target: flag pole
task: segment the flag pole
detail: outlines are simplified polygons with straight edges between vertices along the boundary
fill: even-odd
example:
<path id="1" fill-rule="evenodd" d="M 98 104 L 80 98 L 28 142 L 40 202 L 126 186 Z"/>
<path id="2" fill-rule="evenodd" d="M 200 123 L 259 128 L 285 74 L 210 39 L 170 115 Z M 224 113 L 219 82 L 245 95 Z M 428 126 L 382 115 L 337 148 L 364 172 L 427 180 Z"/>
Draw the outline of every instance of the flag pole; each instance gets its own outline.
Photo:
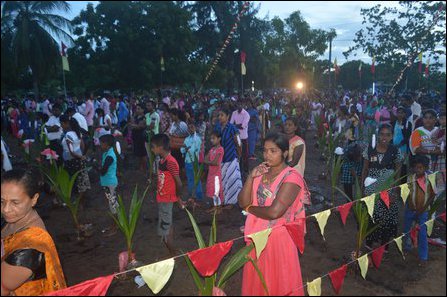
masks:
<path id="1" fill-rule="evenodd" d="M 65 99 L 67 102 L 67 95 L 66 86 L 65 73 L 63 65 L 62 68 L 63 79 L 64 89 Z"/>

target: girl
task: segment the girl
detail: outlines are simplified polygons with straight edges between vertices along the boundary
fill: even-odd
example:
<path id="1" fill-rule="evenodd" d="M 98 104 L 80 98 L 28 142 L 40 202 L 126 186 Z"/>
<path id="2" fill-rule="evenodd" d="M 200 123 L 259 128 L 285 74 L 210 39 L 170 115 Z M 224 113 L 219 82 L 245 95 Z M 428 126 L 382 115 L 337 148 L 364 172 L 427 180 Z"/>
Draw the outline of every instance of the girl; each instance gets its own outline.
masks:
<path id="1" fill-rule="evenodd" d="M 206 187 L 206 197 L 213 199 L 213 208 L 209 209 L 211 213 L 213 211 L 223 203 L 222 171 L 221 165 L 224 154 L 224 148 L 220 145 L 221 139 L 221 135 L 218 131 L 213 131 L 210 138 L 212 147 L 208 153 L 205 157 L 204 164 L 209 165 L 208 172 Z M 215 180 L 218 176 L 219 192 L 219 196 L 216 197 L 215 192 L 216 192 L 215 185 Z"/>
<path id="2" fill-rule="evenodd" d="M 349 145 L 346 150 L 345 159 L 342 165 L 342 171 L 341 182 L 343 185 L 345 194 L 353 200 L 353 187 L 357 178 L 360 182 L 362 171 L 362 151 L 360 145 L 354 142 Z"/>

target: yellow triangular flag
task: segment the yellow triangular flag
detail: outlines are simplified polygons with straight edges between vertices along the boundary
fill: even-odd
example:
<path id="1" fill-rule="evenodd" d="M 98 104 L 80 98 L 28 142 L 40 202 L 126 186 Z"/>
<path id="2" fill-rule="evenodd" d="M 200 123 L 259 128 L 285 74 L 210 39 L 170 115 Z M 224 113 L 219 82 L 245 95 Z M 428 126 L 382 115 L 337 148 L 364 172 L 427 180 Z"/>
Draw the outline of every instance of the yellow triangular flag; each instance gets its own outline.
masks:
<path id="1" fill-rule="evenodd" d="M 395 241 L 398 248 L 404 259 L 405 259 L 404 254 L 402 248 L 402 239 L 403 235 L 399 237 L 394 239 L 394 241 Z"/>
<path id="2" fill-rule="evenodd" d="M 172 274 L 175 262 L 173 258 L 171 258 L 166 260 L 155 263 L 141 267 L 136 269 L 141 275 L 143 279 L 148 286 L 154 294 L 158 294 L 163 288 L 169 280 Z"/>
<path id="3" fill-rule="evenodd" d="M 434 220 L 432 219 L 430 220 L 429 220 L 425 223 L 427 227 L 427 235 L 430 236 L 431 236 L 433 230 Z"/>
<path id="4" fill-rule="evenodd" d="M 321 277 L 320 277 L 316 279 L 314 279 L 311 283 L 307 282 L 307 287 L 308 295 L 311 296 L 321 296 Z"/>
<path id="5" fill-rule="evenodd" d="M 368 270 L 369 263 L 368 254 L 366 254 L 357 259 L 357 260 L 359 264 L 360 270 L 361 268 L 361 273 L 363 278 L 366 279 L 366 275 Z"/>
<path id="6" fill-rule="evenodd" d="M 245 63 L 241 63 L 241 75 L 246 75 L 246 68 Z"/>
<path id="7" fill-rule="evenodd" d="M 431 173 L 433 174 L 428 175 L 428 179 L 432 187 L 434 193 L 436 193 L 436 173 Z"/>
<path id="8" fill-rule="evenodd" d="M 67 56 L 62 56 L 62 67 L 64 71 L 70 71 L 69 66 L 68 60 Z"/>
<path id="9" fill-rule="evenodd" d="M 331 210 L 329 209 L 315 214 L 313 215 L 316 219 L 320 228 L 321 233 L 323 237 L 324 240 L 324 230 L 327 223 L 327 221 L 331 213 Z"/>
<path id="10" fill-rule="evenodd" d="M 272 230 L 273 229 L 269 228 L 268 229 L 252 234 L 248 235 L 253 241 L 255 246 L 256 252 L 256 256 L 258 260 L 267 243 L 268 239 L 269 236 Z"/>
<path id="11" fill-rule="evenodd" d="M 403 201 L 404 205 L 405 204 L 408 197 L 410 191 L 409 188 L 408 183 L 403 183 L 405 184 L 400 185 L 401 193 L 401 197 Z"/>
<path id="12" fill-rule="evenodd" d="M 364 201 L 367 207 L 369 215 L 374 222 L 373 214 L 375 203 L 375 194 L 373 194 L 371 195 L 361 199 L 362 200 Z"/>

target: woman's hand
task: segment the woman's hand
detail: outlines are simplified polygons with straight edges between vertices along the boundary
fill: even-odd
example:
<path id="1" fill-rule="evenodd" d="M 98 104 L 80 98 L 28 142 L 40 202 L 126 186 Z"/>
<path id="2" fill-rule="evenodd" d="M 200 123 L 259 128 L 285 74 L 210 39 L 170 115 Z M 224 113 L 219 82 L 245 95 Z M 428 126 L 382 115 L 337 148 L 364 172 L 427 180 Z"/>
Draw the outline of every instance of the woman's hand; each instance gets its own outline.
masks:
<path id="1" fill-rule="evenodd" d="M 268 167 L 267 162 L 264 162 L 262 163 L 253 169 L 251 173 L 251 177 L 254 178 L 262 175 L 268 172 L 269 168 L 269 165 Z"/>

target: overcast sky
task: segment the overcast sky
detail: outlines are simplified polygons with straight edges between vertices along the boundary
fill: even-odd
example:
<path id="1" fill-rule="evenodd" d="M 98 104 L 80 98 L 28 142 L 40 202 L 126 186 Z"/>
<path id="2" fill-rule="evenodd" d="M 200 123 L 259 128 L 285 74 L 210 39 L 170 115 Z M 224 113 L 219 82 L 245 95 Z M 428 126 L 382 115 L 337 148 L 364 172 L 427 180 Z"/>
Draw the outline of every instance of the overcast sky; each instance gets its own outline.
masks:
<path id="1" fill-rule="evenodd" d="M 268 15 L 269 20 L 278 15 L 281 19 L 286 19 L 293 11 L 300 10 L 305 20 L 310 24 L 311 28 L 328 30 L 332 28 L 336 29 L 337 35 L 332 44 L 332 60 L 336 58 L 339 65 L 343 64 L 346 60 L 342 52 L 347 50 L 350 46 L 354 45 L 353 40 L 357 31 L 362 28 L 362 17 L 360 13 L 361 8 L 369 8 L 378 4 L 389 7 L 398 7 L 398 1 L 254 1 L 257 5 L 261 5 L 258 17 L 263 18 Z M 99 1 L 67 1 L 71 6 L 72 12 L 67 16 L 70 20 L 75 16 L 91 2 L 96 5 Z M 357 56 L 351 55 L 349 59 L 360 59 L 367 63 L 371 63 L 371 58 L 358 50 Z M 322 58 L 328 58 L 328 54 L 329 50 L 327 50 Z M 440 59 L 441 62 L 445 62 L 445 56 Z"/>

